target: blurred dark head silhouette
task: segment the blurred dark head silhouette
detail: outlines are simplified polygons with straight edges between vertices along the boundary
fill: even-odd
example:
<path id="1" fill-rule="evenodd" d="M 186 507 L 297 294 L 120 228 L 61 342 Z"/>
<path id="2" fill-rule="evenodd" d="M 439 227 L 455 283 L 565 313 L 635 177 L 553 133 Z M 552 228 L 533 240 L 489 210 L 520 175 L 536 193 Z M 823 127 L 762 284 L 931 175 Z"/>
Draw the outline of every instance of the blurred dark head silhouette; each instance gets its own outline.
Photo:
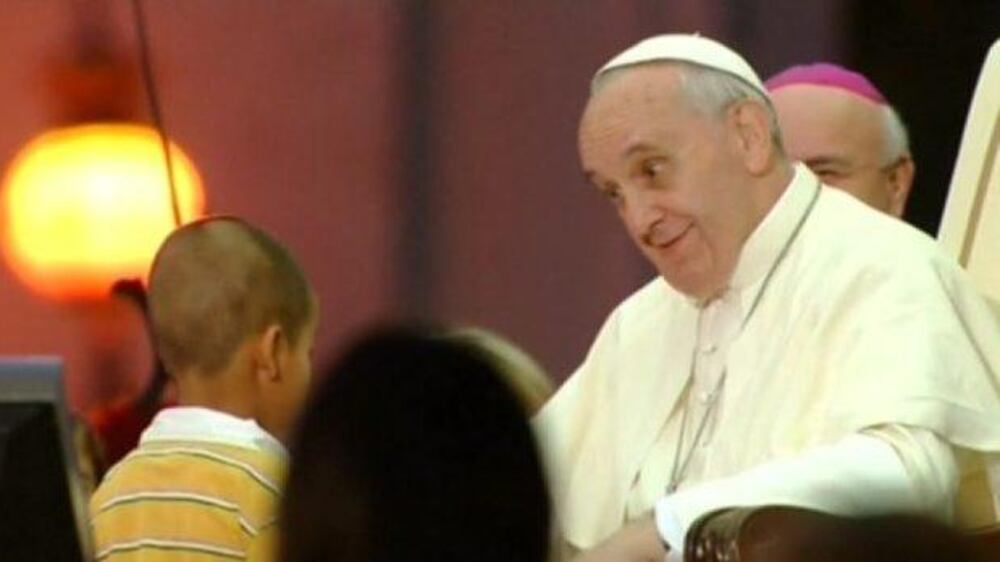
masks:
<path id="1" fill-rule="evenodd" d="M 488 361 L 468 346 L 428 332 L 386 328 L 358 340 L 336 364 L 325 372 L 300 423 L 292 448 L 292 460 L 282 517 L 282 560 L 289 562 L 338 561 L 362 562 L 418 561 L 542 562 L 548 558 L 550 541 L 550 505 L 540 457 L 522 405 Z"/>

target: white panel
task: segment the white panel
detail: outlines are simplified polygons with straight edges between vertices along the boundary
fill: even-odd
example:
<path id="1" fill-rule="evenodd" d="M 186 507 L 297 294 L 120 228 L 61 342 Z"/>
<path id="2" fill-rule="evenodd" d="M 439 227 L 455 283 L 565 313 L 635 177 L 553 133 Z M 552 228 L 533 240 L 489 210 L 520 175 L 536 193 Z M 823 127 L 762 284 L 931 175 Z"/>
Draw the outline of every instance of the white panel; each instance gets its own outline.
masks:
<path id="1" fill-rule="evenodd" d="M 970 250 L 966 267 L 980 291 L 985 295 L 995 301 L 1000 301 L 1000 158 L 996 157 L 998 147 L 994 147 L 993 166 L 986 173 L 982 183 L 986 188 L 986 193 Z"/>
<path id="2" fill-rule="evenodd" d="M 1000 164 L 1000 60 L 1000 41 L 996 41 L 989 51 L 974 94 L 961 143 L 938 236 L 945 249 L 967 268 L 982 291 L 996 300 L 1000 300 L 1000 172 L 997 168 Z"/>

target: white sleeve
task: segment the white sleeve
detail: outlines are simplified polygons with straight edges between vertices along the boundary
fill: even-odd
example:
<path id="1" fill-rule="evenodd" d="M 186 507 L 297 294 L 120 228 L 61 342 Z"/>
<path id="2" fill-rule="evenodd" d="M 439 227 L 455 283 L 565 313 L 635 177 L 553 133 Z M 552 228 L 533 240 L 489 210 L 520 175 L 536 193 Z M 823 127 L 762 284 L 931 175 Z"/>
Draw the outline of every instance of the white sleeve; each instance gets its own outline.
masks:
<path id="1" fill-rule="evenodd" d="M 661 537 L 671 548 L 671 555 L 681 556 L 687 530 L 698 517 L 719 509 L 765 505 L 781 505 L 807 508 L 843 516 L 861 516 L 894 513 L 912 513 L 949 517 L 957 489 L 958 469 L 954 453 L 949 445 L 930 431 L 900 426 L 886 426 L 849 436 L 834 444 L 812 448 L 800 455 L 768 462 L 736 475 L 686 488 L 659 500 L 655 508 L 656 524 Z"/>

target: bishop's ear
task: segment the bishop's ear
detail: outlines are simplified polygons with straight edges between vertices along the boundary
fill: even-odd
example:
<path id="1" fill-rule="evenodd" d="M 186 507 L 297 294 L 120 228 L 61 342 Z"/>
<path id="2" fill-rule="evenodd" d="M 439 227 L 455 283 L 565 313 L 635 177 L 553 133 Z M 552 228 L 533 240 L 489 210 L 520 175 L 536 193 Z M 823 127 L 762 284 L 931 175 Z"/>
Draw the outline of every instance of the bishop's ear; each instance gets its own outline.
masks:
<path id="1" fill-rule="evenodd" d="M 915 174 L 915 165 L 912 159 L 909 155 L 905 155 L 889 166 L 887 170 L 887 178 L 889 194 L 889 213 L 902 219 L 910 192 Z"/>
<path id="2" fill-rule="evenodd" d="M 737 150 L 742 157 L 748 172 L 754 175 L 764 174 L 770 167 L 771 161 L 774 155 L 775 148 L 772 138 L 772 125 L 768 110 L 759 102 L 751 100 L 742 100 L 730 106 L 727 117 L 733 132 Z"/>

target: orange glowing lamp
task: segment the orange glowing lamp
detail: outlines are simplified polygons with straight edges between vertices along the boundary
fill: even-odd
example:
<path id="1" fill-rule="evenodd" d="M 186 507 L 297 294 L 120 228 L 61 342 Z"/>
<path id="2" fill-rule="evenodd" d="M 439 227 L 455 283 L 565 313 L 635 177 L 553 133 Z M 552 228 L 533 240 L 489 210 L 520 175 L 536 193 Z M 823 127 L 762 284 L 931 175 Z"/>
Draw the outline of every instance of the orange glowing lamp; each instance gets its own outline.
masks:
<path id="1" fill-rule="evenodd" d="M 130 123 L 100 123 L 51 130 L 35 138 L 16 155 L 7 172 L 0 197 L 0 218 L 3 229 L 0 241 L 5 258 L 18 277 L 37 294 L 59 301 L 83 300 L 106 297 L 113 283 L 120 278 L 145 277 L 157 247 L 175 226 L 164 155 L 158 133 L 152 128 Z M 181 220 L 186 222 L 203 214 L 204 196 L 199 175 L 192 162 L 179 147 L 171 143 L 171 158 Z"/>

